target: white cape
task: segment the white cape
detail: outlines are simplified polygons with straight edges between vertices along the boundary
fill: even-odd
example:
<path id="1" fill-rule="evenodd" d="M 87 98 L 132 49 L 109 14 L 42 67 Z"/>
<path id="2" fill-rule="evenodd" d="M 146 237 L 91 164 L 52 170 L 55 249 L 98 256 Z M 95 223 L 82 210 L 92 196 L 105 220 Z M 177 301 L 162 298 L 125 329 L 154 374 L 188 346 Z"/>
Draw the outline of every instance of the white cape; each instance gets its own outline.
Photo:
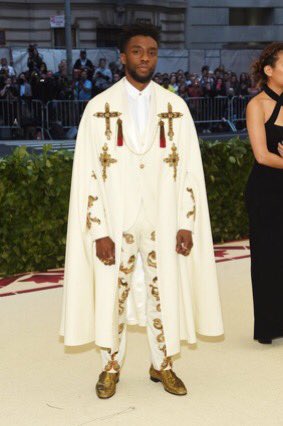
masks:
<path id="1" fill-rule="evenodd" d="M 126 207 L 123 203 L 123 180 L 126 178 L 123 165 L 123 147 L 118 147 L 116 142 L 117 138 L 116 118 L 111 119 L 112 136 L 109 142 L 105 135 L 105 119 L 94 117 L 94 113 L 104 110 L 107 101 L 112 111 L 122 112 L 124 138 L 127 138 L 127 122 L 129 118 L 125 105 L 123 81 L 119 81 L 109 89 L 97 96 L 88 103 L 80 124 L 74 159 L 69 212 L 65 267 L 64 295 L 61 328 L 60 333 L 65 336 L 65 344 L 71 346 L 84 344 L 94 341 L 98 346 L 110 348 L 114 350 L 118 348 L 118 278 L 123 227 L 123 212 Z M 174 122 L 174 138 L 172 142 L 168 138 L 166 148 L 160 148 L 158 206 L 158 216 L 156 234 L 157 275 L 158 275 L 163 327 L 168 356 L 178 353 L 180 349 L 180 340 L 185 340 L 190 343 L 196 343 L 196 333 L 208 336 L 216 336 L 224 334 L 208 208 L 204 177 L 198 139 L 193 121 L 187 106 L 181 98 L 154 83 L 155 98 L 156 102 L 154 115 L 147 136 L 153 138 L 155 143 L 159 144 L 158 113 L 166 111 L 168 102 L 172 103 L 173 111 L 180 111 L 184 115 Z M 95 249 L 86 227 L 86 220 L 90 178 L 92 170 L 96 171 L 101 196 L 109 228 L 109 234 L 115 243 L 116 253 L 116 265 L 106 266 L 96 258 Z M 178 218 L 188 179 L 195 195 L 196 213 L 193 236 L 194 245 L 190 255 L 186 257 L 177 254 L 175 250 Z M 107 181 L 103 181 L 99 155 L 105 142 L 109 146 L 109 154 L 118 161 L 109 170 Z M 171 152 L 172 143 L 177 146 L 180 157 L 176 182 L 172 177 L 172 169 L 163 161 Z M 146 318 L 137 315 L 141 309 L 133 305 L 133 297 L 128 300 L 128 323 L 145 325 Z M 134 285 L 141 288 L 143 277 L 141 266 L 136 272 Z M 168 131 L 168 123 L 165 123 L 165 135 Z"/>

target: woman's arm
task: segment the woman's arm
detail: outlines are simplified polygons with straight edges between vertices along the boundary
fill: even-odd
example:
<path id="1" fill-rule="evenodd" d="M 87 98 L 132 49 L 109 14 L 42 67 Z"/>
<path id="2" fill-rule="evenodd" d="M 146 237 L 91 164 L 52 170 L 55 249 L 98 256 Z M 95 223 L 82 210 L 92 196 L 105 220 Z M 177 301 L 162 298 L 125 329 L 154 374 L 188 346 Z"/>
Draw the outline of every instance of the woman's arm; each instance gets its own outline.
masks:
<path id="1" fill-rule="evenodd" d="M 283 156 L 283 143 L 281 144 L 280 142 L 278 145 L 278 151 L 281 156 L 282 158 Z"/>
<path id="2" fill-rule="evenodd" d="M 280 156 L 273 153 L 269 152 L 267 147 L 265 127 L 264 123 L 265 121 L 264 112 L 261 105 L 259 99 L 253 98 L 248 104 L 246 112 L 247 126 L 249 137 L 255 158 L 259 164 L 279 169 L 283 169 L 283 160 Z"/>

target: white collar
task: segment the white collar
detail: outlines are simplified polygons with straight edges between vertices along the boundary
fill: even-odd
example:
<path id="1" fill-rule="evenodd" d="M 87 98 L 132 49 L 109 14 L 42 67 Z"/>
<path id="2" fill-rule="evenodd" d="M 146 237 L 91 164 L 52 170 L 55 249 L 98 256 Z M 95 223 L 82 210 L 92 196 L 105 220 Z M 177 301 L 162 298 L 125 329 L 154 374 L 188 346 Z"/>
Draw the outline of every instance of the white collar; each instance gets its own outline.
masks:
<path id="1" fill-rule="evenodd" d="M 139 90 L 135 87 L 128 81 L 126 77 L 124 77 L 124 79 L 125 87 L 128 93 L 133 99 L 138 99 L 136 98 L 143 96 L 141 97 L 149 98 L 151 94 L 152 86 L 152 81 L 150 81 L 148 85 L 141 91 Z"/>

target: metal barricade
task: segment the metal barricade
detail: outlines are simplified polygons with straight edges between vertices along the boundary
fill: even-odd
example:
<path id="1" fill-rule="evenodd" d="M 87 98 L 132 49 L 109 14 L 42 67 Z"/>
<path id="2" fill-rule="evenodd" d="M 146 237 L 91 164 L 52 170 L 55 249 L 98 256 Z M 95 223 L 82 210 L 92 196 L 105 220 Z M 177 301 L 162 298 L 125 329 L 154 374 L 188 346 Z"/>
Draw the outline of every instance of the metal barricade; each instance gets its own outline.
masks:
<path id="1" fill-rule="evenodd" d="M 219 123 L 226 123 L 234 133 L 235 130 L 233 124 L 231 121 L 230 110 L 230 99 L 226 96 L 217 96 L 215 97 L 197 97 L 189 98 L 188 102 L 188 106 L 192 115 L 192 117 L 195 123 L 203 125 L 203 127 L 207 127 L 211 125 Z"/>
<path id="2" fill-rule="evenodd" d="M 245 124 L 246 118 L 246 108 L 248 103 L 253 96 L 254 95 L 248 95 L 244 96 L 236 96 L 232 97 L 231 102 L 231 120 L 235 125 L 236 127 L 237 123 L 243 125 L 244 122 Z"/>
<path id="3" fill-rule="evenodd" d="M 15 138 L 15 132 L 20 128 L 19 121 L 20 116 L 19 109 L 19 104 L 17 100 L 1 99 L 0 102 L 0 139 L 8 139 Z"/>
<path id="4" fill-rule="evenodd" d="M 74 133 L 68 137 L 75 138 L 76 129 L 78 128 L 82 115 L 87 104 L 87 101 L 71 100 L 56 100 L 50 101 L 45 105 L 39 100 L 18 100 L 0 99 L 0 139 L 16 139 L 20 136 L 24 139 L 33 139 L 35 128 L 38 134 L 40 128 L 41 136 L 37 137 L 43 139 L 46 132 L 52 140 L 52 129 L 57 125 L 66 131 L 74 127 Z M 237 132 L 241 127 L 245 126 L 245 121 L 246 107 L 252 96 L 235 96 L 231 98 L 226 96 L 207 98 L 200 97 L 194 98 L 189 98 L 187 102 L 195 124 L 202 129 L 210 129 L 217 126 L 218 123 L 225 123 L 233 132 Z"/>
<path id="5" fill-rule="evenodd" d="M 44 104 L 39 100 L 17 99 L 13 100 L 7 99 L 0 99 L 0 139 L 14 139 L 21 138 L 28 139 L 30 130 L 34 129 L 33 139 L 36 134 L 36 130 L 40 130 L 41 136 L 42 138 L 44 134 Z"/>
<path id="6" fill-rule="evenodd" d="M 58 124 L 66 130 L 74 127 L 78 128 L 82 115 L 87 104 L 87 101 L 73 100 L 56 100 L 50 101 L 46 104 L 46 123 L 47 131 L 50 133 L 51 128 L 56 124 Z"/>

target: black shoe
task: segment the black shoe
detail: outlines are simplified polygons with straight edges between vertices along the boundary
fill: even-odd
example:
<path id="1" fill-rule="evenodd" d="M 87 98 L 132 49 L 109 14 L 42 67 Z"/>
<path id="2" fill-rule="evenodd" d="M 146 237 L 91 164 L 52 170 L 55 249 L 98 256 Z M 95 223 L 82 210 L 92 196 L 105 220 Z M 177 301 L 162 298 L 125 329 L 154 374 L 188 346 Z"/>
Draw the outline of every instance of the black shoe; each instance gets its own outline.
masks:
<path id="1" fill-rule="evenodd" d="M 269 338 L 263 339 L 265 338 L 261 339 L 258 339 L 258 342 L 262 344 L 272 344 L 272 339 L 267 339 Z"/>

